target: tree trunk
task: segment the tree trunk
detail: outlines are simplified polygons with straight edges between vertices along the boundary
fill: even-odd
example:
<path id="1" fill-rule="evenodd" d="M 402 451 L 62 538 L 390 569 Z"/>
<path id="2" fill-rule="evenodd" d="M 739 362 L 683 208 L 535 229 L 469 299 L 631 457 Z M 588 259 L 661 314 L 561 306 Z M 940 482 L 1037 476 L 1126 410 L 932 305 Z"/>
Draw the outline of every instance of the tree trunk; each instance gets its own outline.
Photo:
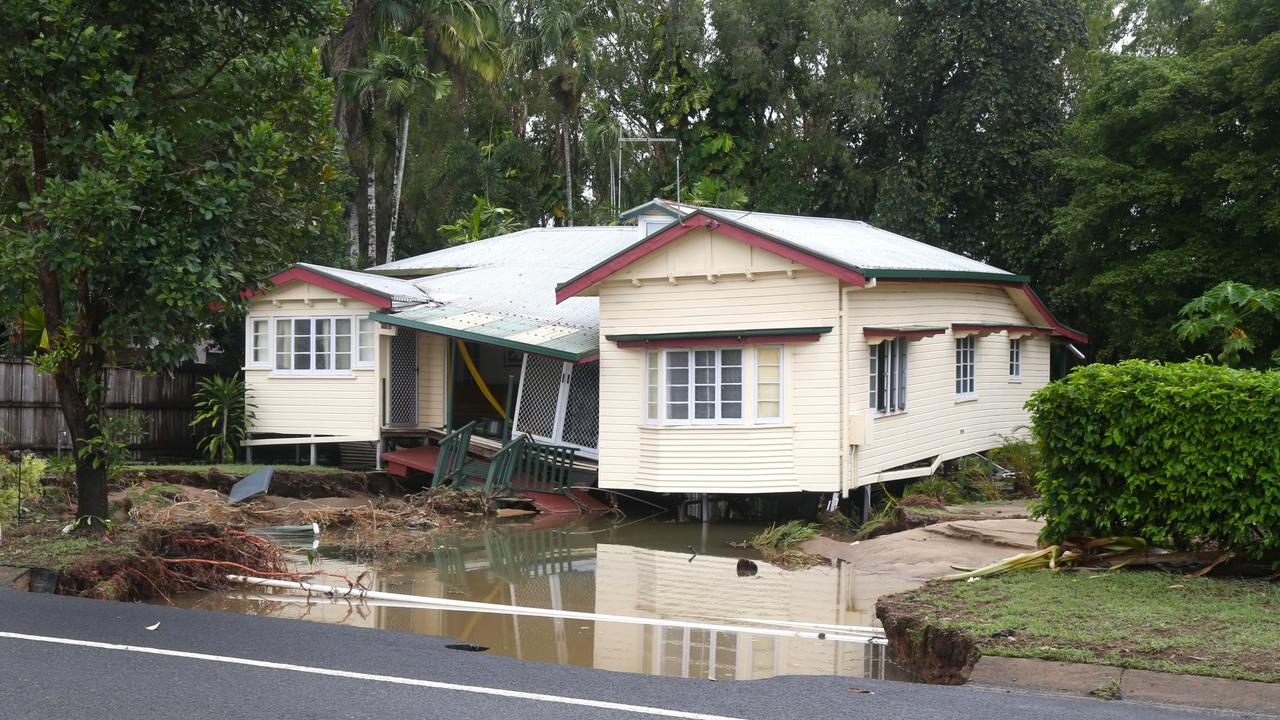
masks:
<path id="1" fill-rule="evenodd" d="M 348 206 L 348 230 L 349 260 L 351 268 L 358 268 L 361 255 L 361 239 L 358 207 L 356 203 L 354 196 Z"/>
<path id="2" fill-rule="evenodd" d="M 102 365 L 97 362 L 99 353 L 86 349 L 82 351 L 80 372 L 65 365 L 54 372 L 53 377 L 60 405 L 71 439 L 76 468 L 77 500 L 76 518 L 86 519 L 85 528 L 102 529 L 109 513 L 107 485 L 108 477 L 107 459 L 97 445 L 91 445 L 88 441 L 101 435 L 103 429 L 99 420 L 105 411 L 106 373 Z M 84 375 L 96 375 L 96 382 L 86 382 Z"/>
<path id="3" fill-rule="evenodd" d="M 77 508 L 76 515 L 80 523 L 79 527 L 86 530 L 100 530 L 106 527 L 105 523 L 109 514 L 108 489 L 108 469 L 103 459 L 98 459 L 98 466 L 94 466 L 95 458 L 76 449 Z M 73 447 L 84 448 L 84 442 L 73 442 Z"/>
<path id="4" fill-rule="evenodd" d="M 403 182 L 404 171 L 407 153 L 409 122 L 409 112 L 406 110 L 402 112 L 399 142 L 397 148 L 396 172 L 393 181 L 391 211 L 386 249 L 385 262 L 394 262 L 395 241 Z"/>
<path id="5" fill-rule="evenodd" d="M 571 152 L 571 139 L 568 115 L 562 113 L 562 129 L 565 184 L 566 190 L 566 214 L 565 221 L 567 226 L 573 226 L 574 201 Z"/>
<path id="6" fill-rule="evenodd" d="M 376 198 L 376 168 L 371 161 L 366 168 L 366 218 L 368 241 L 366 250 L 367 265 L 377 265 L 377 221 Z"/>

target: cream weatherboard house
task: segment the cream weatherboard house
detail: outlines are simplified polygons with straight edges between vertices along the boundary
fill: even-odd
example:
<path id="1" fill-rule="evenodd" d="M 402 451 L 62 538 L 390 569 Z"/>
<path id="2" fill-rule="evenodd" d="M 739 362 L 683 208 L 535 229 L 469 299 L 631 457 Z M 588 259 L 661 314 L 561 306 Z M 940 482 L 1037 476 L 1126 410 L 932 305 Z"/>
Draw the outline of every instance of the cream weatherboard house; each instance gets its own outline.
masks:
<path id="1" fill-rule="evenodd" d="M 300 264 L 274 277 L 274 287 L 252 296 L 247 324 L 246 377 L 256 416 L 247 445 L 365 443 L 380 450 L 401 437 L 430 436 L 475 419 L 494 436 L 507 413 L 515 435 L 574 448 L 597 471 L 600 488 L 714 495 L 807 492 L 845 495 L 858 486 L 931 474 L 943 461 L 990 449 L 1023 430 L 1028 418 L 1023 406 L 1032 392 L 1049 381 L 1051 343 L 1085 342 L 1083 335 L 1057 322 L 1021 276 L 859 222 L 706 208 L 656 200 L 624 213 L 633 226 L 529 229 L 356 272 Z"/>

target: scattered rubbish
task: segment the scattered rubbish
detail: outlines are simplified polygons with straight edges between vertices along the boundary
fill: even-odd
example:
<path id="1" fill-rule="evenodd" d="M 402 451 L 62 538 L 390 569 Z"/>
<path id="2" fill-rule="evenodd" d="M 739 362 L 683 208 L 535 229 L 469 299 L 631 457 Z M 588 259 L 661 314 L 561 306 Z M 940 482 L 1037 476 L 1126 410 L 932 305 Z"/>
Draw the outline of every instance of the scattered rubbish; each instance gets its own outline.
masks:
<path id="1" fill-rule="evenodd" d="M 692 545 L 688 545 L 688 552 L 692 553 L 687 562 L 692 562 L 696 558 L 698 554 Z"/>
<path id="2" fill-rule="evenodd" d="M 152 625 L 146 627 L 145 629 L 149 631 L 153 631 L 158 629 L 159 628 L 161 623 L 157 622 Z"/>
<path id="3" fill-rule="evenodd" d="M 1167 590 L 1168 589 L 1181 589 L 1185 587 L 1184 585 L 1180 584 L 1175 584 L 1168 586 Z"/>
<path id="4" fill-rule="evenodd" d="M 58 571 L 42 568 L 32 568 L 29 575 L 28 591 L 40 593 L 55 593 L 58 583 L 59 575 Z"/>
<path id="5" fill-rule="evenodd" d="M 470 652 L 482 652 L 490 649 L 486 646 L 464 643 L 459 643 L 457 644 L 446 644 L 445 648 L 456 650 L 460 650 Z"/>
<path id="6" fill-rule="evenodd" d="M 737 562 L 737 566 L 736 570 L 738 577 L 753 577 L 757 575 L 758 571 L 758 567 L 756 563 L 746 559 L 739 559 Z"/>
<path id="7" fill-rule="evenodd" d="M 873 691 L 867 689 L 855 687 L 850 687 L 849 690 L 851 693 L 858 694 L 874 694 Z"/>
<path id="8" fill-rule="evenodd" d="M 234 484 L 228 496 L 228 505 L 235 505 L 250 499 L 267 494 L 269 484 L 274 471 L 274 467 L 266 467 L 243 478 Z"/>

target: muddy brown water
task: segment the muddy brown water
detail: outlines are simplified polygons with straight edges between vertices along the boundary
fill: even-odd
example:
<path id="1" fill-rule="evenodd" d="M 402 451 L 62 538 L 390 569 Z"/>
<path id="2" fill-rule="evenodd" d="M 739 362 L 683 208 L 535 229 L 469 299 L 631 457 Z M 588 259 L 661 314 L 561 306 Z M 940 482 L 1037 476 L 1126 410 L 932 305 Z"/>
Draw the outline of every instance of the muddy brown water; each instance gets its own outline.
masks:
<path id="1" fill-rule="evenodd" d="M 749 550 L 733 547 L 760 530 L 761 526 L 577 518 L 553 527 L 519 524 L 500 525 L 481 538 L 442 537 L 418 559 L 384 568 L 321 551 L 298 557 L 298 571 L 321 570 L 354 578 L 366 572 L 364 586 L 377 591 L 552 609 L 727 624 L 746 618 L 859 626 L 878 625 L 873 609 L 879 595 L 905 590 L 903 582 L 883 575 L 857 574 L 848 564 L 836 563 L 789 571 L 769 565 Z M 689 628 L 404 607 L 305 598 L 286 590 L 247 589 L 181 596 L 173 600 L 181 606 L 445 636 L 463 644 L 521 659 L 658 675 L 724 680 L 753 679 L 792 674 L 911 679 L 886 656 L 884 647 L 869 644 Z M 740 558 L 756 562 L 755 575 L 739 573 Z M 315 582 L 332 583 L 321 575 Z"/>

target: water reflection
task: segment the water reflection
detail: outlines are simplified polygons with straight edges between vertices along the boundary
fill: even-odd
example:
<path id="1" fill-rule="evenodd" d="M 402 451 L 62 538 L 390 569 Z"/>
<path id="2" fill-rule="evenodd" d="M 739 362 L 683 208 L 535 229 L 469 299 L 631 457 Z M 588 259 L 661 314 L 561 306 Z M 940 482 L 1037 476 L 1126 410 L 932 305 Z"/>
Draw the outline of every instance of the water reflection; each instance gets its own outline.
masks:
<path id="1" fill-rule="evenodd" d="M 651 521 L 621 525 L 599 520 L 575 522 L 558 528 L 501 527 L 479 538 L 442 538 L 422 560 L 383 570 L 339 557 L 324 557 L 308 568 L 353 577 L 367 572 L 371 589 L 386 592 L 585 612 L 734 624 L 741 618 L 874 626 L 874 602 L 879 595 L 906 589 L 911 583 L 879 575 L 859 575 L 843 564 L 788 572 L 760 561 L 756 575 L 739 576 L 738 560 L 748 554 L 727 544 L 747 538 L 761 528 L 744 525 L 702 525 Z M 725 680 L 761 678 L 784 674 L 812 674 L 902 678 L 885 659 L 882 646 L 702 629 L 389 606 L 385 604 L 314 601 L 256 589 L 185 597 L 182 605 L 444 636 L 517 658 L 640 673 Z"/>

